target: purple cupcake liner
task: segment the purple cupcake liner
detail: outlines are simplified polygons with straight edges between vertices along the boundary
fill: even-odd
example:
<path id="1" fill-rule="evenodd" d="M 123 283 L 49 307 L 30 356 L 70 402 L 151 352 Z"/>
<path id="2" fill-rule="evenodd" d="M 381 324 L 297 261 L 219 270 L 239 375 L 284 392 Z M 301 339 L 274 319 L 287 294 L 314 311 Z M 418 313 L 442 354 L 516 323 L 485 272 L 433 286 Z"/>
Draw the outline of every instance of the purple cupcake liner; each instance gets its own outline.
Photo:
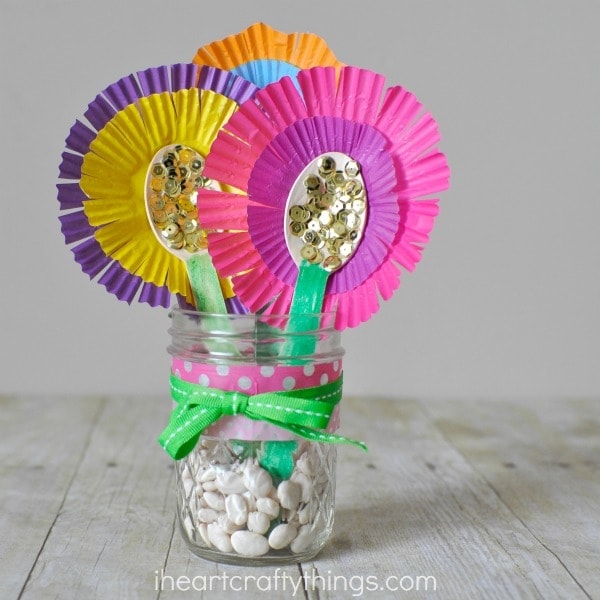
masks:
<path id="1" fill-rule="evenodd" d="M 295 123 L 277 135 L 257 159 L 248 184 L 248 194 L 251 200 L 264 206 L 248 206 L 248 226 L 253 243 L 267 266 L 280 280 L 290 286 L 295 286 L 298 269 L 292 257 L 286 252 L 279 252 L 277 248 L 285 248 L 285 233 L 280 224 L 285 221 L 285 212 L 288 195 L 301 171 L 319 155 L 335 151 L 344 153 L 359 161 L 368 196 L 368 216 L 364 234 L 355 254 L 344 267 L 330 276 L 328 293 L 340 293 L 353 289 L 365 280 L 381 264 L 394 240 L 398 227 L 398 204 L 394 189 L 396 185 L 395 168 L 390 154 L 386 152 L 387 140 L 381 133 L 369 125 L 334 117 L 312 117 Z"/>

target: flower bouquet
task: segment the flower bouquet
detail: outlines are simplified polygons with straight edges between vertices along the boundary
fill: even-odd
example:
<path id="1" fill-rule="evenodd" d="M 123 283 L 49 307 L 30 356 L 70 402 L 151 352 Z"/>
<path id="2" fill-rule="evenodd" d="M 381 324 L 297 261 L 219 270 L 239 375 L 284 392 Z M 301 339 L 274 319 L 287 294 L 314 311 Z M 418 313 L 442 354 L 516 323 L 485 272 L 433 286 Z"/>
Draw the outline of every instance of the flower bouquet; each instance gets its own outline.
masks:
<path id="1" fill-rule="evenodd" d="M 240 33 L 199 48 L 191 63 L 150 69 L 124 77 L 101 92 L 71 129 L 62 158 L 58 188 L 63 234 L 82 270 L 121 300 L 171 308 L 171 387 L 175 408 L 158 442 L 177 463 L 177 512 L 184 539 L 195 554 L 218 561 L 251 564 L 296 562 L 317 555 L 333 529 L 336 444 L 366 445 L 337 434 L 343 381 L 341 331 L 365 323 L 399 286 L 401 269 L 412 271 L 419 261 L 438 212 L 437 194 L 448 187 L 449 169 L 440 149 L 437 124 L 412 93 L 399 86 L 387 87 L 383 75 L 340 63 L 322 39 L 313 34 L 286 34 L 257 23 Z"/>

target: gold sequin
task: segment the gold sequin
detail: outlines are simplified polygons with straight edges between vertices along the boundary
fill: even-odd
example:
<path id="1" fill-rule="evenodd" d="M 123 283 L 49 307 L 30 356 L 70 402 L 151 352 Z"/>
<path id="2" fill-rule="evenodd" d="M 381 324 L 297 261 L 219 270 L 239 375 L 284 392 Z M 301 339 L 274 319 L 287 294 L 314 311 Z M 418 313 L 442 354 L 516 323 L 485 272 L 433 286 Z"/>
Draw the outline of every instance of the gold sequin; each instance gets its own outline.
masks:
<path id="1" fill-rule="evenodd" d="M 360 168 L 359 164 L 355 161 L 352 160 L 347 162 L 344 168 L 345 172 L 346 175 L 351 178 L 356 178 L 360 172 Z"/>
<path id="2" fill-rule="evenodd" d="M 325 210 L 319 213 L 319 220 L 321 224 L 326 226 L 331 224 L 333 220 L 333 216 L 330 211 Z"/>
<path id="3" fill-rule="evenodd" d="M 329 156 L 324 156 L 318 160 L 317 166 L 318 166 L 319 175 L 322 177 L 327 177 L 336 169 L 336 164 L 333 158 Z"/>
<path id="4" fill-rule="evenodd" d="M 345 204 L 339 199 L 336 199 L 332 206 L 331 206 L 329 210 L 330 210 L 331 214 L 336 215 L 345 208 Z"/>
<path id="5" fill-rule="evenodd" d="M 198 227 L 198 223 L 196 220 L 192 219 L 185 219 L 183 223 L 182 229 L 186 234 L 193 233 L 196 229 Z"/>
<path id="6" fill-rule="evenodd" d="M 163 179 L 161 178 L 155 178 L 157 177 L 153 178 L 152 179 L 150 183 L 150 187 L 153 191 L 157 192 L 161 192 L 163 189 Z"/>
<path id="7" fill-rule="evenodd" d="M 177 204 L 180 208 L 180 211 L 186 213 L 186 214 L 194 210 L 195 206 L 193 202 L 188 198 L 182 196 L 178 200 Z"/>
<path id="8" fill-rule="evenodd" d="M 316 175 L 310 175 L 305 179 L 304 184 L 307 189 L 307 190 L 314 191 L 318 190 L 321 184 L 321 182 L 318 176 Z"/>
<path id="9" fill-rule="evenodd" d="M 307 227 L 314 232 L 318 232 L 321 228 L 321 224 L 318 219 L 312 218 L 308 223 Z"/>
<path id="10" fill-rule="evenodd" d="M 323 268 L 328 271 L 332 272 L 338 269 L 342 266 L 342 261 L 339 257 L 335 256 L 328 256 L 323 262 Z"/>
<path id="11" fill-rule="evenodd" d="M 364 199 L 359 199 L 361 200 L 356 200 L 352 201 L 351 206 L 351 210 L 357 214 L 359 215 L 363 213 L 364 212 L 366 207 L 366 203 Z"/>
<path id="12" fill-rule="evenodd" d="M 305 259 L 312 262 L 317 256 L 318 252 L 318 250 L 311 244 L 307 244 L 302 248 L 301 252 L 301 256 Z"/>
<path id="13" fill-rule="evenodd" d="M 198 172 L 202 170 L 204 166 L 204 162 L 202 158 L 198 157 L 199 158 L 195 158 L 190 164 L 190 167 L 193 172 Z"/>
<path id="14" fill-rule="evenodd" d="M 165 176 L 166 174 L 166 169 L 162 163 L 157 163 L 152 166 L 152 174 L 154 177 L 161 178 Z"/>
<path id="15" fill-rule="evenodd" d="M 354 198 L 358 197 L 362 193 L 363 189 L 362 183 L 357 179 L 353 179 L 348 181 L 345 185 L 344 190 L 348 195 Z"/>
<path id="16" fill-rule="evenodd" d="M 179 157 L 181 162 L 185 164 L 189 164 L 193 157 L 193 151 L 190 149 L 183 148 L 179 153 Z"/>
<path id="17" fill-rule="evenodd" d="M 333 176 L 333 181 L 338 188 L 343 188 L 346 182 L 346 179 L 344 173 L 340 171 L 337 171 Z"/>
<path id="18" fill-rule="evenodd" d="M 174 178 L 168 178 L 164 183 L 164 190 L 166 194 L 172 197 L 175 197 L 179 195 L 181 189 L 179 181 Z"/>
<path id="19" fill-rule="evenodd" d="M 301 237 L 306 230 L 306 226 L 303 223 L 295 221 L 289 224 L 290 231 L 293 235 L 297 237 Z"/>
<path id="20" fill-rule="evenodd" d="M 173 240 L 179 231 L 179 226 L 174 223 L 170 223 L 162 230 L 162 235 L 168 240 Z"/>
<path id="21" fill-rule="evenodd" d="M 322 227 L 320 231 L 319 232 L 319 236 L 325 241 L 329 240 L 331 237 L 332 232 L 330 228 L 328 227 Z"/>
<path id="22" fill-rule="evenodd" d="M 150 206 L 153 210 L 160 211 L 165 208 L 165 201 L 161 196 L 157 194 L 152 194 L 154 195 L 150 196 L 149 203 Z"/>
<path id="23" fill-rule="evenodd" d="M 335 221 L 332 226 L 332 228 L 335 234 L 340 237 L 345 235 L 347 231 L 346 225 L 341 221 Z"/>
<path id="24" fill-rule="evenodd" d="M 318 239 L 318 235 L 316 232 L 309 230 L 304 233 L 303 238 L 304 242 L 308 244 L 314 244 L 314 242 Z"/>
<path id="25" fill-rule="evenodd" d="M 162 224 L 167 222 L 168 218 L 166 211 L 162 210 L 153 210 L 152 212 L 152 216 L 154 223 L 158 224 Z"/>
<path id="26" fill-rule="evenodd" d="M 310 211 L 305 208 L 296 205 L 290 208 L 289 215 L 292 221 L 305 223 L 305 222 L 309 221 L 310 217 Z"/>
<path id="27" fill-rule="evenodd" d="M 324 193 L 315 203 L 319 210 L 329 210 L 335 202 L 335 199 L 333 195 L 329 193 Z"/>
<path id="28" fill-rule="evenodd" d="M 348 210 L 345 210 L 338 213 L 337 217 L 338 221 L 342 222 L 346 227 L 348 229 L 356 229 L 360 224 L 360 217 L 353 212 Z"/>
<path id="29" fill-rule="evenodd" d="M 171 201 L 165 204 L 165 210 L 168 215 L 174 215 L 179 216 L 179 211 L 178 207 L 176 203 Z"/>
<path id="30" fill-rule="evenodd" d="M 339 252 L 340 256 L 344 257 L 348 257 L 352 254 L 353 250 L 353 245 L 349 242 L 344 242 L 340 245 Z"/>

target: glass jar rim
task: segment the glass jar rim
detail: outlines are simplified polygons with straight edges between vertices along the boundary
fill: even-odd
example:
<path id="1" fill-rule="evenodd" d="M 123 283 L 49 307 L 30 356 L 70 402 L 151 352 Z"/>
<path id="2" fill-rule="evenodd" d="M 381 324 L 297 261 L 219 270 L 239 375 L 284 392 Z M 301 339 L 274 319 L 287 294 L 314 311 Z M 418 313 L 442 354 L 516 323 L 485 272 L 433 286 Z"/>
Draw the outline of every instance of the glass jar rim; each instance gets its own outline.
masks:
<path id="1" fill-rule="evenodd" d="M 214 313 L 177 307 L 171 307 L 169 314 L 170 318 L 175 314 L 187 315 L 195 317 L 199 316 L 209 318 L 226 318 L 230 320 L 256 320 L 260 319 L 277 320 L 288 320 L 292 317 L 313 318 L 325 318 L 329 321 L 335 319 L 336 311 L 329 311 L 305 313 L 301 313 L 294 315 L 287 313 L 282 314 L 276 313 Z"/>
<path id="2" fill-rule="evenodd" d="M 251 358 L 261 362 L 287 362 L 294 364 L 301 360 L 325 360 L 339 358 L 343 353 L 340 343 L 340 333 L 335 327 L 336 312 L 327 312 L 303 315 L 247 314 L 228 313 L 224 314 L 206 313 L 183 308 L 173 308 L 169 314 L 171 318 L 171 326 L 168 331 L 172 340 L 168 350 L 171 355 L 188 358 L 195 357 L 202 360 L 243 362 Z"/>

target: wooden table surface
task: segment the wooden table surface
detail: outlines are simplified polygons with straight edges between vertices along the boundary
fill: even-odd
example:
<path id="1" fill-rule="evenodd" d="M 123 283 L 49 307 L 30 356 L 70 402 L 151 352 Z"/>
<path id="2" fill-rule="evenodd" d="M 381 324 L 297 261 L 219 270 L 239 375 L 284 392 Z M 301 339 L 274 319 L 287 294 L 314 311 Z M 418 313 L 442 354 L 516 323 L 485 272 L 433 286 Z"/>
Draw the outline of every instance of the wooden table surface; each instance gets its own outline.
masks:
<path id="1" fill-rule="evenodd" d="M 339 449 L 336 517 L 333 537 L 314 561 L 277 568 L 243 568 L 204 561 L 188 552 L 175 525 L 174 468 L 155 440 L 168 418 L 170 402 L 156 397 L 19 398 L 0 396 L 0 599 L 233 598 L 245 588 L 245 598 L 300 598 L 309 599 L 366 598 L 507 599 L 536 598 L 570 600 L 600 597 L 600 400 L 515 402 L 344 399 L 342 433 L 368 442 L 369 454 L 347 446 Z"/>

